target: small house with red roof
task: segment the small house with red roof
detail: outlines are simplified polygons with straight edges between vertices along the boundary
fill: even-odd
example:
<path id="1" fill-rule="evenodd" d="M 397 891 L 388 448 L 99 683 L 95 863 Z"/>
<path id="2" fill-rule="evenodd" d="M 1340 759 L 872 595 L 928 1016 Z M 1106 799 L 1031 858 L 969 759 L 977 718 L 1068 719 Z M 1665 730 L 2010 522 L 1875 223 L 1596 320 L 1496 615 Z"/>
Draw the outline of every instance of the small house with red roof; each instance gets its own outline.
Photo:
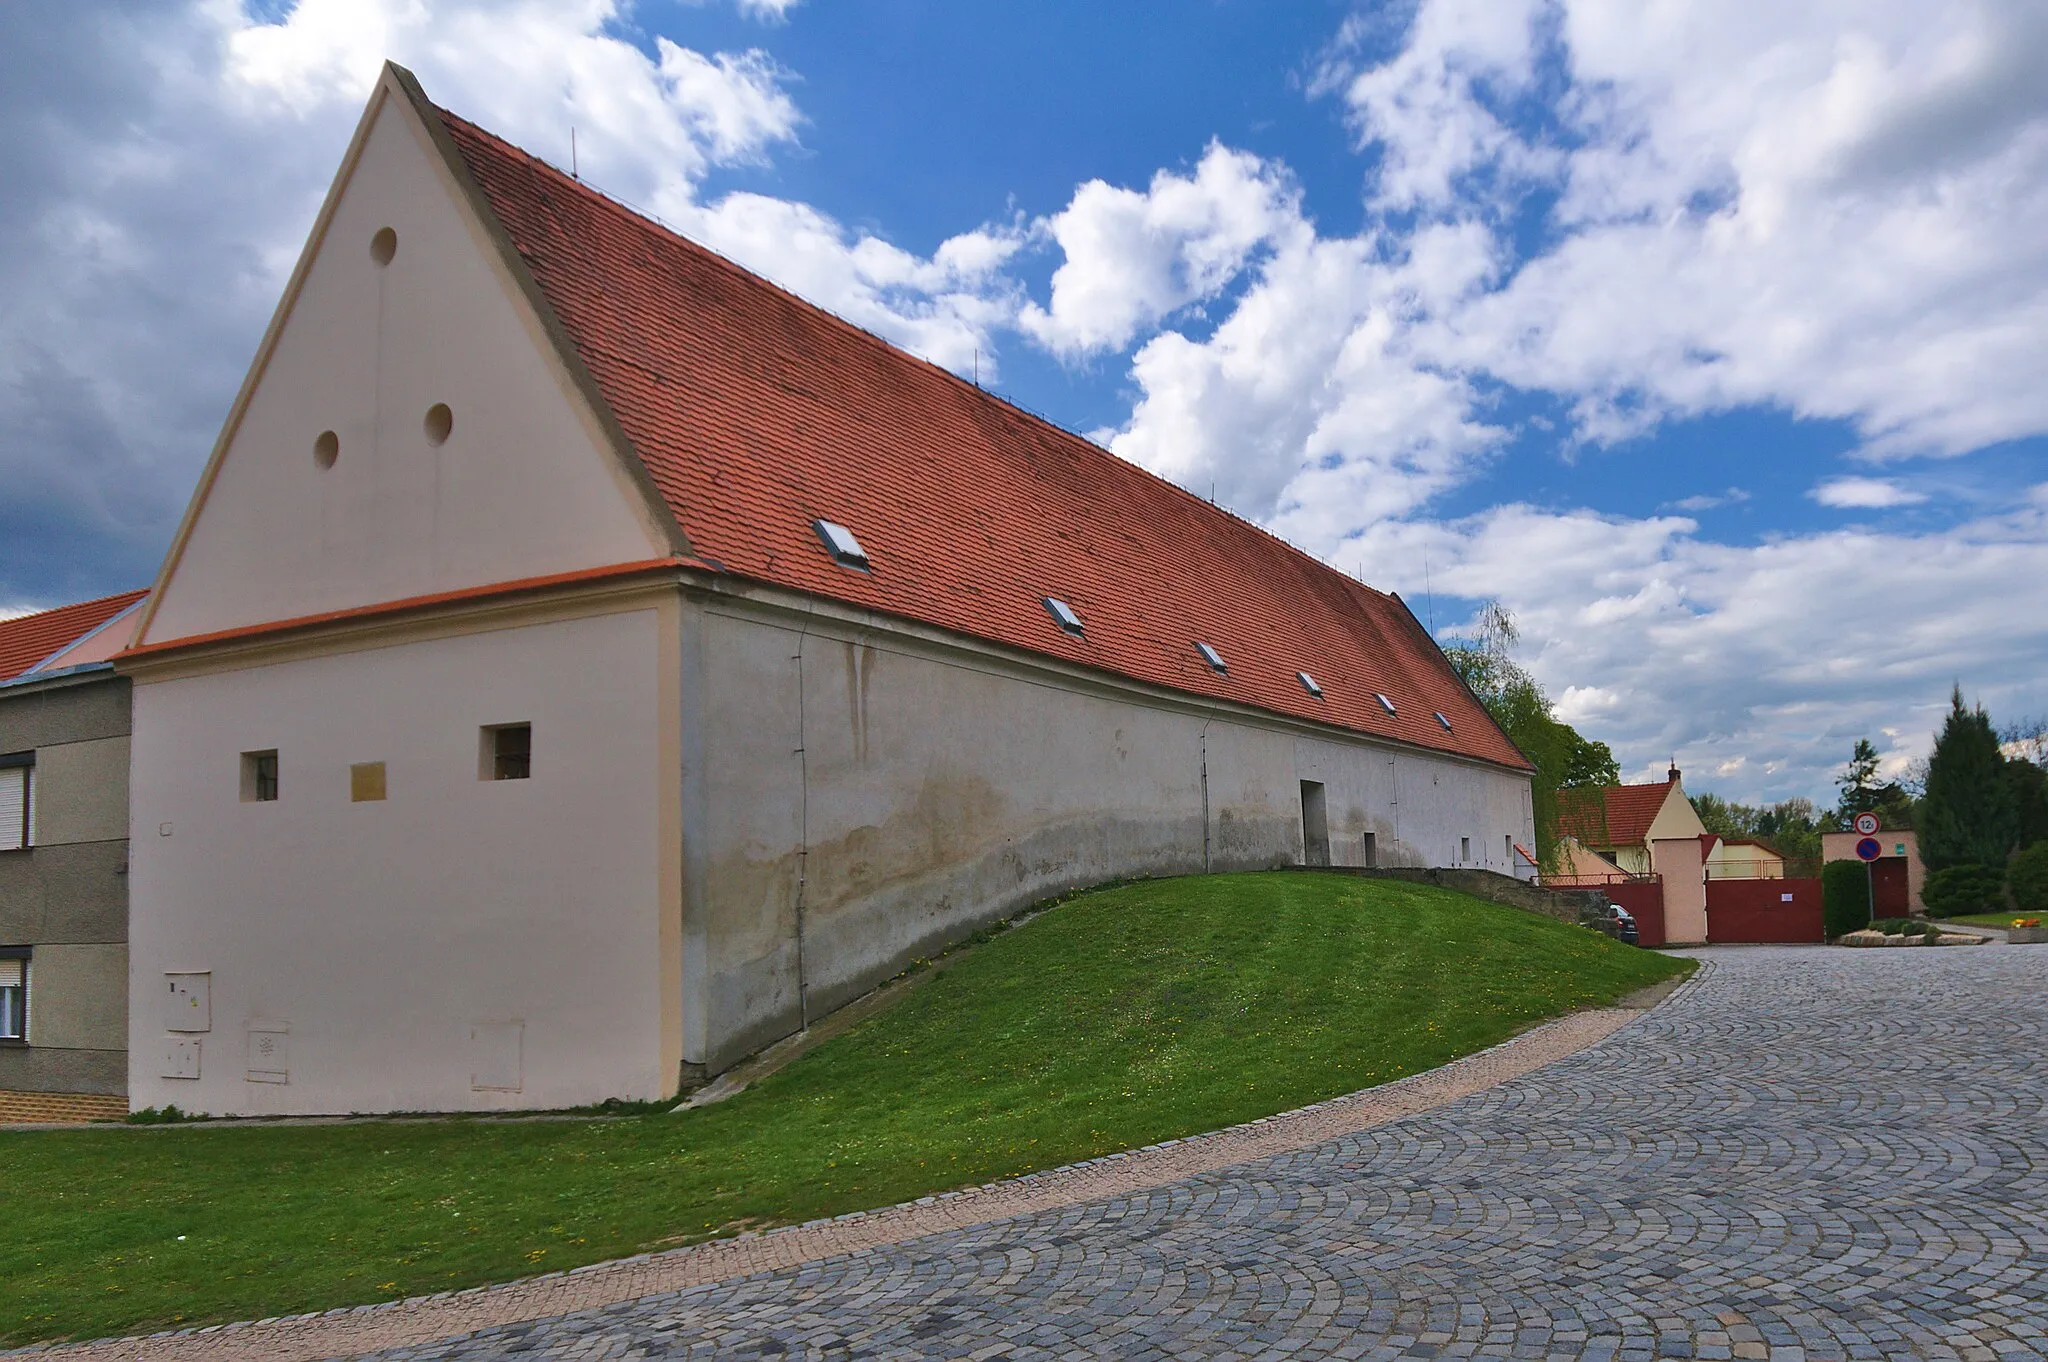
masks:
<path id="1" fill-rule="evenodd" d="M 1663 782 L 1570 788 L 1558 791 L 1559 836 L 1567 840 L 1570 874 L 1548 877 L 1551 882 L 1590 885 L 1604 877 L 1586 874 L 1587 852 L 1598 858 L 1590 864 L 1611 866 L 1617 878 L 1658 876 L 1663 882 L 1664 937 L 1673 944 L 1707 941 L 1705 880 L 1720 839 L 1706 829 L 1682 787 L 1681 772 L 1673 765 Z"/>
<path id="2" fill-rule="evenodd" d="M 665 1096 L 808 1024 L 951 941 L 1046 895 L 1112 878 L 1304 864 L 1460 865 L 1512 873 L 1533 836 L 1528 763 L 1459 680 L 1407 607 L 1196 497 L 798 299 L 428 101 L 408 73 L 385 68 L 120 664 L 135 681 L 131 1100 L 217 1113 L 526 1108 Z"/>
<path id="3" fill-rule="evenodd" d="M 127 1018 L 129 684 L 108 661 L 126 642 L 145 593 L 133 591 L 0 621 L 0 1121 L 84 1119 L 125 1115 Z"/>

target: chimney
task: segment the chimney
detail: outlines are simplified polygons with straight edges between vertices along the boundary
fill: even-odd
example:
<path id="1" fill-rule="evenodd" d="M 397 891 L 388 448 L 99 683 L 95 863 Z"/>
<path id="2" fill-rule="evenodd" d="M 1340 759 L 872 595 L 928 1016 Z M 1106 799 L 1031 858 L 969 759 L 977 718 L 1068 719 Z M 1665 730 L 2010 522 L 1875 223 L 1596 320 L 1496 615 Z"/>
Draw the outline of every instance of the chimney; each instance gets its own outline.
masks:
<path id="1" fill-rule="evenodd" d="M 1669 767 L 1667 775 L 1667 781 L 1674 784 L 1679 782 L 1681 777 L 1680 769 L 1676 766 L 1674 757 Z"/>

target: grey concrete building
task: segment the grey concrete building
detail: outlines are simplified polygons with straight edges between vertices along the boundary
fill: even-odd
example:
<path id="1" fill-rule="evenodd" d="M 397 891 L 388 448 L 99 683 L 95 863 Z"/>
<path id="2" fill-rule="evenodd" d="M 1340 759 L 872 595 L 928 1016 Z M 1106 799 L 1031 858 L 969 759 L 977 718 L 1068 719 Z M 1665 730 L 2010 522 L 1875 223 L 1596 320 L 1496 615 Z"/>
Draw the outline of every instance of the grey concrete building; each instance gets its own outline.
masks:
<path id="1" fill-rule="evenodd" d="M 144 592 L 133 592 L 0 622 L 0 1121 L 107 1117 L 125 1114 L 128 908 L 128 770 L 131 722 L 130 683 L 105 660 L 122 645 Z"/>

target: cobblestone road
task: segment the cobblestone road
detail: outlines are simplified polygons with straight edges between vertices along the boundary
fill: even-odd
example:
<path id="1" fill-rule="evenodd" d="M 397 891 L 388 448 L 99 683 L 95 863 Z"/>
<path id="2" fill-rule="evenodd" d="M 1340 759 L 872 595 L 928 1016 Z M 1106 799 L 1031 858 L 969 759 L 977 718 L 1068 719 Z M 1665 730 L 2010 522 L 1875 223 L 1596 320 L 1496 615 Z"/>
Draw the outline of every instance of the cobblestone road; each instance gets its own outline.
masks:
<path id="1" fill-rule="evenodd" d="M 1715 950 L 1707 976 L 1644 1019 L 1573 1058 L 1435 1112 L 1281 1157 L 1210 1173 L 1164 1189 L 938 1235 L 813 1264 L 389 1354 L 385 1357 L 840 1357 L 1495 1356 L 1526 1358 L 2040 1358 L 2048 1353 L 2048 949 L 1994 947 L 1932 951 Z"/>

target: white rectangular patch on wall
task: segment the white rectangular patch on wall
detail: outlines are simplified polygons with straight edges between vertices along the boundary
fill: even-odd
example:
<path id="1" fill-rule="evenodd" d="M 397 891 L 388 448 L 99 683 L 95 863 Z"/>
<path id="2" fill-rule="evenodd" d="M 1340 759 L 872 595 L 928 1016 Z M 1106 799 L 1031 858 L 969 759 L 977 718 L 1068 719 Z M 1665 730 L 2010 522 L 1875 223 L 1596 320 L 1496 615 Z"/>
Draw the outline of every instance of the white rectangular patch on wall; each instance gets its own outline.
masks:
<path id="1" fill-rule="evenodd" d="M 519 1092 L 523 1085 L 523 1021 L 472 1023 L 470 1045 L 472 1070 L 470 1087 L 475 1091 Z"/>
<path id="2" fill-rule="evenodd" d="M 166 973 L 164 1029 L 175 1032 L 210 1032 L 210 972 L 190 972 L 186 973 Z"/>
<path id="3" fill-rule="evenodd" d="M 200 1076 L 201 1042 L 198 1038 L 171 1038 L 165 1041 L 160 1073 L 161 1078 L 172 1079 L 198 1080 Z"/>
<path id="4" fill-rule="evenodd" d="M 1794 895 L 1791 893 L 1781 893 L 1781 902 L 1789 903 L 1794 901 Z"/>
<path id="5" fill-rule="evenodd" d="M 289 1082 L 289 1027 L 287 1023 L 264 1022 L 249 1024 L 247 1030 L 246 1080 L 251 1082 L 284 1083 Z"/>

